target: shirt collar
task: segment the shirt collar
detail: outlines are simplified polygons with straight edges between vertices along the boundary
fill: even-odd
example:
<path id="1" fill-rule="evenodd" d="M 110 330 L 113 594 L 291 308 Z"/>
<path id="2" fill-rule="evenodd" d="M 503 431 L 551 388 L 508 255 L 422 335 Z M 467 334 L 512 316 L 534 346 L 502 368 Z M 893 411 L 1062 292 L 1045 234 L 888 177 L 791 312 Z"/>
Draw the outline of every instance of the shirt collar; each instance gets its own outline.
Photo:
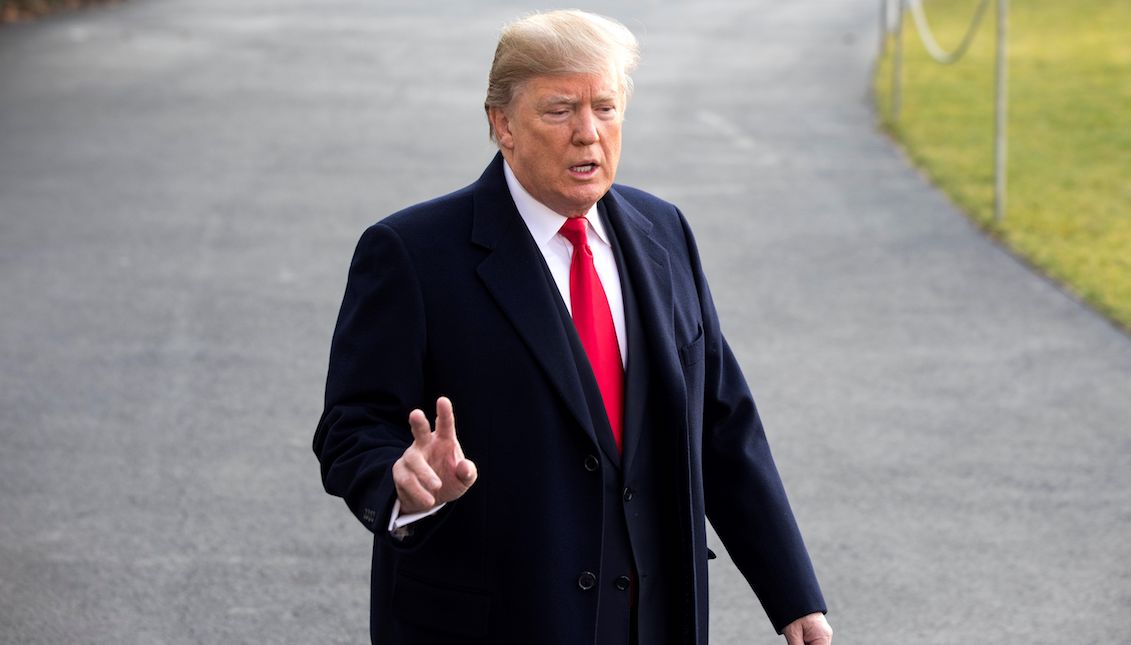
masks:
<path id="1" fill-rule="evenodd" d="M 504 161 L 504 175 L 513 200 L 536 244 L 541 248 L 550 242 L 558 233 L 567 218 L 554 211 L 531 196 L 516 178 L 508 163 Z M 603 244 L 611 246 L 595 203 L 585 215 L 591 229 Z"/>

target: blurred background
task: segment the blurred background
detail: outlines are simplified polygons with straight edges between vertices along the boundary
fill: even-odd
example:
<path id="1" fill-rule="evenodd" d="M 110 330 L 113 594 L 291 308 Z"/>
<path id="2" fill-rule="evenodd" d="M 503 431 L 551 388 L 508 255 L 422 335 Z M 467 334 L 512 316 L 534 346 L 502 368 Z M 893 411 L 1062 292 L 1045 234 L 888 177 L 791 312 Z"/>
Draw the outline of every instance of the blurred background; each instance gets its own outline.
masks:
<path id="1" fill-rule="evenodd" d="M 620 19 L 644 45 L 618 179 L 678 203 L 694 227 L 726 333 L 749 379 L 828 600 L 837 643 L 946 645 L 1000 639 L 1049 644 L 1117 642 L 1131 627 L 1131 370 L 1127 110 L 1131 73 L 1127 2 L 1014 0 L 1007 6 L 1006 200 L 994 214 L 998 0 L 616 1 L 577 5 Z M 473 182 L 493 155 L 481 107 L 499 26 L 546 3 L 362 0 L 127 0 L 84 7 L 68 2 L 5 0 L 0 5 L 0 454 L 0 644 L 358 643 L 367 641 L 370 534 L 321 485 L 310 441 L 320 410 L 328 347 L 353 246 L 365 226 L 400 208 Z M 781 642 L 718 542 L 712 572 L 711 642 L 728 645 Z M 923 38 L 952 54 L 968 32 L 970 44 L 952 65 L 936 63 Z"/>

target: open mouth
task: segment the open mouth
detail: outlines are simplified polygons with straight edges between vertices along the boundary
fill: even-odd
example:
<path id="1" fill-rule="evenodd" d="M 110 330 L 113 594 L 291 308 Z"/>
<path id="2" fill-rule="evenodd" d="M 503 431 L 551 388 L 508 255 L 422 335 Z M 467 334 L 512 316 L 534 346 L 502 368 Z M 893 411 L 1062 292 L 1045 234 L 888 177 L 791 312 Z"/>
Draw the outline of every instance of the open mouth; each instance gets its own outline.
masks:
<path id="1" fill-rule="evenodd" d="M 588 176 L 594 174 L 598 167 L 596 163 L 589 163 L 585 164 L 581 164 L 569 167 L 569 169 L 572 174 L 582 176 Z"/>

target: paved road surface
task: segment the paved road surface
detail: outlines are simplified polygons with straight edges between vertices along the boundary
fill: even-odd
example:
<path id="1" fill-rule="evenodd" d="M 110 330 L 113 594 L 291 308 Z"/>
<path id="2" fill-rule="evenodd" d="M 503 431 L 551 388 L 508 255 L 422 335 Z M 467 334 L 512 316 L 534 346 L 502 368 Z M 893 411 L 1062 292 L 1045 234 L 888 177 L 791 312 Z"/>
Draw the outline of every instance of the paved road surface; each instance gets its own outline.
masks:
<path id="1" fill-rule="evenodd" d="M 528 7 L 500 2 L 135 0 L 0 31 L 0 474 L 0 642 L 17 644 L 360 643 L 367 631 L 368 538 L 340 503 L 322 493 L 308 441 L 319 413 L 327 347 L 351 249 L 362 227 L 393 209 L 471 182 L 491 155 L 480 109 L 497 25 Z M 984 240 L 875 133 L 866 88 L 876 40 L 874 0 L 667 2 L 599 2 L 641 34 L 646 52 L 628 122 L 621 178 L 680 203 L 695 226 L 729 336 L 756 390 L 784 475 L 831 605 L 838 644 L 1105 643 L 1126 641 L 1131 618 L 1131 340 Z M 713 643 L 779 643 L 725 556 L 713 566 Z"/>

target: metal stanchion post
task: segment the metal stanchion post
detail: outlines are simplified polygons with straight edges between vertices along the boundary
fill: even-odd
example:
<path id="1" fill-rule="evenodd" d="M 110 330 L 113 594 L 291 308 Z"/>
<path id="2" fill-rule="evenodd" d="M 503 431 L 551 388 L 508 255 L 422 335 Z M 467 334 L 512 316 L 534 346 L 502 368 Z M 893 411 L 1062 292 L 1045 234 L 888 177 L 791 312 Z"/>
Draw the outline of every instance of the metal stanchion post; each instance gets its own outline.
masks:
<path id="1" fill-rule="evenodd" d="M 1007 48 L 1008 24 L 1008 0 L 997 0 L 998 13 L 997 18 L 996 88 L 995 115 L 995 188 L 994 219 L 999 225 L 1003 220 L 1006 208 L 1007 134 L 1008 83 Z"/>
<path id="2" fill-rule="evenodd" d="M 879 55 L 878 60 L 882 60 L 887 53 L 888 21 L 888 0 L 879 0 Z"/>
<path id="3" fill-rule="evenodd" d="M 897 0 L 897 6 L 895 30 L 894 54 L 892 64 L 891 95 L 891 118 L 893 123 L 899 120 L 902 100 L 902 73 L 903 51 L 903 21 L 905 0 Z"/>

